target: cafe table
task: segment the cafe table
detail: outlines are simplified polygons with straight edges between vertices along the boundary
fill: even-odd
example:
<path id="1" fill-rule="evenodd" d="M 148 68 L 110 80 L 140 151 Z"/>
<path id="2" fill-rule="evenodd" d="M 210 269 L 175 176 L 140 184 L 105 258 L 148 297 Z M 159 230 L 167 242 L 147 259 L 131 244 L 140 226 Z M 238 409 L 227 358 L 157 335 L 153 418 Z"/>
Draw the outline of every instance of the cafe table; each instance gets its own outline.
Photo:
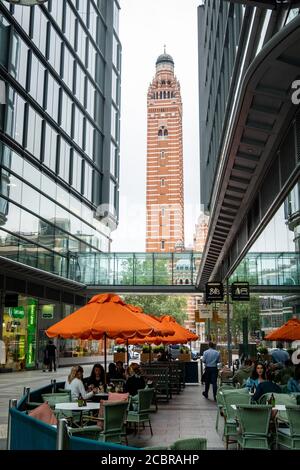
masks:
<path id="1" fill-rule="evenodd" d="M 82 406 L 78 406 L 78 402 L 68 402 L 64 403 L 56 403 L 55 406 L 55 410 L 62 411 L 66 411 L 79 412 L 80 414 L 79 423 L 80 421 L 80 426 L 82 426 L 82 422 L 83 412 L 88 412 L 96 410 L 99 410 L 100 406 L 100 404 L 99 403 L 91 402 L 86 402 L 86 405 Z"/>

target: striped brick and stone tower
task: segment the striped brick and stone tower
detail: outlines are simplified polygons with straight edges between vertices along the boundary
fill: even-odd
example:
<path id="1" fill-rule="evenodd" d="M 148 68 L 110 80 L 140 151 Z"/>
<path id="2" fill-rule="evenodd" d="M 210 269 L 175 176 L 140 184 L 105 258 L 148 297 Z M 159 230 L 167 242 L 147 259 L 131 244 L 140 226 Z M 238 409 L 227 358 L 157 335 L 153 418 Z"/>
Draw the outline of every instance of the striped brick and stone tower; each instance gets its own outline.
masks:
<path id="1" fill-rule="evenodd" d="M 184 201 L 183 178 L 183 154 L 182 131 L 182 105 L 180 89 L 180 85 L 174 74 L 174 60 L 165 50 L 163 54 L 159 56 L 156 62 L 156 73 L 148 89 L 147 102 L 147 111 L 148 115 L 147 126 L 147 192 L 146 197 L 147 217 L 146 252 L 170 252 L 184 250 Z"/>

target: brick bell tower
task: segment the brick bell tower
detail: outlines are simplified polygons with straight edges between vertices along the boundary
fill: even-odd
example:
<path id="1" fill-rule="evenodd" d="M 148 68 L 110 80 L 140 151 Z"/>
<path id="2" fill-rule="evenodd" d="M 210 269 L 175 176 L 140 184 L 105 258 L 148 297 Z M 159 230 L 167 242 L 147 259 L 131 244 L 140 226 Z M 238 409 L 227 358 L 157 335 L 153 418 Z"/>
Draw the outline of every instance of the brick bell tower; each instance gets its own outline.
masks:
<path id="1" fill-rule="evenodd" d="M 179 81 L 174 74 L 174 60 L 164 49 L 164 53 L 159 56 L 156 62 L 156 73 L 148 89 L 147 102 L 147 184 L 146 203 L 147 219 L 146 252 L 165 252 L 182 251 L 184 247 L 184 200 L 183 177 L 183 153 L 182 130 L 182 105 Z"/>

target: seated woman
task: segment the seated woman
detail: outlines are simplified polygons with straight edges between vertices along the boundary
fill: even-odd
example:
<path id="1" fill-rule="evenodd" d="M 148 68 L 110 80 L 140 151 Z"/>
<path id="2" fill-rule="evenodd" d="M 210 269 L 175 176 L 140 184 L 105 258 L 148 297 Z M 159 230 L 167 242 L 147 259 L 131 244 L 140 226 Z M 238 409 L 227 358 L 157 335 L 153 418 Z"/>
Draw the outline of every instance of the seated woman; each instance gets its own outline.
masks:
<path id="1" fill-rule="evenodd" d="M 117 370 L 116 369 L 116 364 L 114 363 L 110 363 L 108 367 L 108 373 L 106 375 L 107 379 L 107 384 L 108 384 L 112 381 L 110 380 L 116 379 Z"/>
<path id="2" fill-rule="evenodd" d="M 257 387 L 260 383 L 266 380 L 266 367 L 263 363 L 257 362 L 254 367 L 250 377 L 247 380 L 245 386 L 250 390 Z"/>
<path id="3" fill-rule="evenodd" d="M 121 361 L 117 361 L 116 364 L 116 379 L 120 379 L 124 380 L 125 378 L 125 370 L 123 366 L 123 362 Z"/>
<path id="4" fill-rule="evenodd" d="M 73 401 L 75 401 L 81 396 L 84 400 L 91 398 L 94 394 L 94 390 L 90 391 L 91 392 L 86 392 L 82 379 L 83 379 L 83 368 L 80 366 L 73 366 L 65 384 L 65 389 L 71 391 L 71 396 Z"/>
<path id="5" fill-rule="evenodd" d="M 103 366 L 100 364 L 95 364 L 92 369 L 90 377 L 87 379 L 86 383 L 89 389 L 92 389 L 97 388 L 105 383 L 105 372 Z"/>
<path id="6" fill-rule="evenodd" d="M 144 389 L 146 384 L 144 379 L 141 375 L 141 370 L 139 364 L 135 363 L 132 363 L 129 367 L 129 376 L 127 379 L 125 386 L 125 391 L 129 393 L 132 396 L 137 395 L 139 389 Z"/>

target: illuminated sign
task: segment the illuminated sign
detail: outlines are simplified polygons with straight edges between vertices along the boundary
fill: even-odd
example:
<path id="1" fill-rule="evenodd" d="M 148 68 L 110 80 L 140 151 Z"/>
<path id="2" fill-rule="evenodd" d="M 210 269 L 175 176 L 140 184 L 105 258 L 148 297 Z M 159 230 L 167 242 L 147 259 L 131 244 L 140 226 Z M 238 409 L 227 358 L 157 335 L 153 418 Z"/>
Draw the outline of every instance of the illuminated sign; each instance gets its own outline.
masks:
<path id="1" fill-rule="evenodd" d="M 25 314 L 24 308 L 23 306 L 19 306 L 17 307 L 10 307 L 8 308 L 8 312 L 10 316 L 10 317 L 15 318 L 23 319 Z"/>

